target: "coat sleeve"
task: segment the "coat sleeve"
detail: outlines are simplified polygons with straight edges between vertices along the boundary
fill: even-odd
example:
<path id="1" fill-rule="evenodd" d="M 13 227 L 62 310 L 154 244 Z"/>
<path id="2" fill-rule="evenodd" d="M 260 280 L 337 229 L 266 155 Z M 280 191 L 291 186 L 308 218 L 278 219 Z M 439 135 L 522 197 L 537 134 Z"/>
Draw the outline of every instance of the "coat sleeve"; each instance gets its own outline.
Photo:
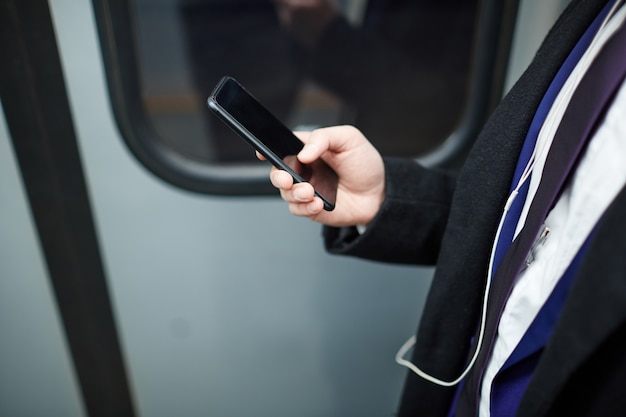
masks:
<path id="1" fill-rule="evenodd" d="M 386 262 L 426 265 L 434 265 L 437 259 L 444 230 L 446 225 L 455 184 L 455 177 L 447 173 L 427 169 L 410 159 L 388 158 L 385 162 L 386 186 L 386 196 L 379 213 L 363 234 L 359 234 L 355 228 L 342 228 L 324 227 L 323 235 L 326 249 L 331 253 L 354 256 L 367 259 Z"/>

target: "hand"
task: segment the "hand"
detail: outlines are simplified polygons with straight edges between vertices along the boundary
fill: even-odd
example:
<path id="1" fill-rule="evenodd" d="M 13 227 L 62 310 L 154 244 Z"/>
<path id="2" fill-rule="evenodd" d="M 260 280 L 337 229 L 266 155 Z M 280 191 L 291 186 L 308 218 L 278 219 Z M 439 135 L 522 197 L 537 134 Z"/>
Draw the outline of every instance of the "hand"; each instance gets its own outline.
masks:
<path id="1" fill-rule="evenodd" d="M 282 26 L 297 40 L 309 47 L 314 47 L 329 22 L 340 13 L 339 8 L 334 0 L 274 0 L 277 10 L 279 20 Z"/>
<path id="2" fill-rule="evenodd" d="M 292 177 L 285 171 L 273 167 L 270 176 L 272 184 L 279 189 L 283 199 L 288 202 L 291 213 L 331 226 L 346 226 L 370 223 L 379 210 L 385 195 L 385 176 L 382 158 L 378 152 L 359 130 L 349 125 L 319 129 L 312 132 L 300 132 L 295 134 L 306 144 L 297 156 L 301 163 L 308 164 L 321 157 L 338 174 L 339 180 L 335 209 L 330 212 L 323 210 L 323 203 L 319 197 L 315 197 L 313 187 L 308 183 L 294 183 Z"/>

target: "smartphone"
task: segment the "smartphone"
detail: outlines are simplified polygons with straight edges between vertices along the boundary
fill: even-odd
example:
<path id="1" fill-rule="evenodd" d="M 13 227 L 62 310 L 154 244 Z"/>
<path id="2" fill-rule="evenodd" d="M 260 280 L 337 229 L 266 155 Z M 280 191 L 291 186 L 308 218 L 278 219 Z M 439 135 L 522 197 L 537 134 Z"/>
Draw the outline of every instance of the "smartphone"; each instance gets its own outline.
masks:
<path id="1" fill-rule="evenodd" d="M 311 164 L 303 164 L 298 161 L 296 156 L 303 147 L 303 143 L 282 123 L 267 109 L 256 100 L 241 84 L 231 77 L 223 77 L 214 89 L 208 100 L 208 106 L 215 114 L 277 168 L 285 170 L 292 176 L 295 182 L 309 182 L 314 187 L 315 193 L 323 202 L 325 210 L 332 211 L 335 206 L 338 178 L 337 174 L 323 161 L 319 159 Z"/>

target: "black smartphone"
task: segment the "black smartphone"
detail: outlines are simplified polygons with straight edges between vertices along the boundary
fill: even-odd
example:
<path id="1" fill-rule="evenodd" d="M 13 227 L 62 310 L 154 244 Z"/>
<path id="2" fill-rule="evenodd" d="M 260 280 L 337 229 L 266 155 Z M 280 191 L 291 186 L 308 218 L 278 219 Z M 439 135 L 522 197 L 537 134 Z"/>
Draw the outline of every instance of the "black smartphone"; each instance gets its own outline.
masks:
<path id="1" fill-rule="evenodd" d="M 321 159 L 306 165 L 299 162 L 296 156 L 303 147 L 303 143 L 282 123 L 252 96 L 241 84 L 231 77 L 223 77 L 214 89 L 208 100 L 208 106 L 217 116 L 243 138 L 255 149 L 276 167 L 284 170 L 291 174 L 295 182 L 310 182 L 315 190 L 315 194 L 323 201 L 325 210 L 330 211 L 334 209 L 338 182 L 337 174 Z"/>

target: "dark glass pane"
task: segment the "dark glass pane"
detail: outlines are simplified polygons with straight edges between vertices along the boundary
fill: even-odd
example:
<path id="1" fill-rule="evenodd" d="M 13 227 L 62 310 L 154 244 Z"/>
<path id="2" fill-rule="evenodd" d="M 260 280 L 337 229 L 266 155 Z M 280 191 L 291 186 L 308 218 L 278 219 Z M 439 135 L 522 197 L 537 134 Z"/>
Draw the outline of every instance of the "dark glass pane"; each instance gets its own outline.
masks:
<path id="1" fill-rule="evenodd" d="M 384 155 L 418 155 L 433 149 L 453 132 L 460 120 L 466 103 L 477 8 L 477 0 L 366 0 L 338 1 L 342 16 L 333 18 L 313 42 L 302 42 L 302 30 L 315 20 L 304 11 L 290 15 L 294 24 L 290 28 L 280 19 L 275 2 L 268 0 L 134 0 L 143 99 L 147 113 L 159 137 L 155 138 L 186 158 L 205 163 L 229 163 L 255 160 L 252 150 L 210 114 L 206 106 L 206 98 L 223 74 L 235 77 L 291 129 L 304 129 L 345 123 L 357 125 Z"/>

